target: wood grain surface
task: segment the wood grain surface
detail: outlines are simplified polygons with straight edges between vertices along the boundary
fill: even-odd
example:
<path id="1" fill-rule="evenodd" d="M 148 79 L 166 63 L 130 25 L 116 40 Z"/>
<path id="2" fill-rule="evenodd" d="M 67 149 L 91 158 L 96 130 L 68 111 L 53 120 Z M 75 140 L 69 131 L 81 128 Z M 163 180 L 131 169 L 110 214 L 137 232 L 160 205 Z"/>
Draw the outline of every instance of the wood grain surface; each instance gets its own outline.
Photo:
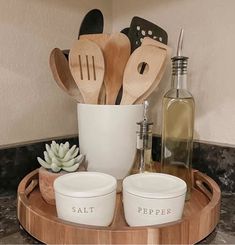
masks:
<path id="1" fill-rule="evenodd" d="M 97 104 L 100 91 L 103 83 L 104 73 L 105 67 L 103 54 L 101 49 L 96 43 L 89 40 L 83 39 L 85 40 L 77 40 L 74 42 L 69 54 L 69 66 L 73 77 L 84 99 L 84 102 L 88 104 Z"/>
<path id="2" fill-rule="evenodd" d="M 221 192 L 219 187 L 212 179 L 198 171 L 194 171 L 194 186 L 190 201 L 186 202 L 183 217 L 180 221 L 160 225 L 144 227 L 130 227 L 126 224 L 123 211 L 122 200 L 121 194 L 117 194 L 116 210 L 112 224 L 108 227 L 87 226 L 64 221 L 57 218 L 56 210 L 55 206 L 47 204 L 42 198 L 39 189 L 35 184 L 38 177 L 38 170 L 35 170 L 26 176 L 21 182 L 18 188 L 18 218 L 21 224 L 32 236 L 41 241 L 48 244 L 193 244 L 201 240 L 213 231 L 219 221 Z"/>
<path id="3" fill-rule="evenodd" d="M 130 56 L 130 42 L 127 36 L 121 33 L 115 33 L 111 35 L 104 48 L 105 70 L 104 82 L 106 91 L 106 104 L 114 105 L 119 91 L 122 85 L 123 81 L 123 75 L 125 67 Z"/>
<path id="4" fill-rule="evenodd" d="M 56 48 L 51 51 L 51 52 L 49 60 L 50 67 L 54 78 L 58 86 L 73 98 L 79 103 L 83 103 L 85 101 L 84 100 L 78 88 L 70 71 L 69 65 L 67 60 L 66 58 L 60 49 Z"/>
<path id="5" fill-rule="evenodd" d="M 148 99 L 148 98 L 154 91 L 158 89 L 159 84 L 161 81 L 164 75 L 168 64 L 169 64 L 172 51 L 170 47 L 149 37 L 145 37 L 143 40 L 142 45 L 145 46 L 151 45 L 162 49 L 166 51 L 166 58 L 163 64 L 162 65 L 160 70 L 155 80 L 152 84 L 150 88 L 140 97 L 133 103 L 135 104 L 140 104 L 144 102 L 144 100 Z"/>
<path id="6" fill-rule="evenodd" d="M 105 33 L 101 33 L 99 34 L 85 34 L 80 36 L 79 39 L 82 40 L 89 40 L 96 43 L 101 49 L 104 54 L 104 49 L 106 44 L 108 41 L 110 37 L 110 34 Z M 106 96 L 105 86 L 103 82 L 98 99 L 98 104 L 105 104 Z"/>
<path id="7" fill-rule="evenodd" d="M 130 57 L 126 65 L 123 77 L 123 94 L 121 104 L 133 104 L 149 90 L 152 86 L 156 79 L 161 70 L 164 63 L 166 59 L 166 50 L 152 45 L 148 45 L 144 46 L 142 45 L 133 52 Z M 146 66 L 143 74 L 140 70 L 144 63 Z"/>

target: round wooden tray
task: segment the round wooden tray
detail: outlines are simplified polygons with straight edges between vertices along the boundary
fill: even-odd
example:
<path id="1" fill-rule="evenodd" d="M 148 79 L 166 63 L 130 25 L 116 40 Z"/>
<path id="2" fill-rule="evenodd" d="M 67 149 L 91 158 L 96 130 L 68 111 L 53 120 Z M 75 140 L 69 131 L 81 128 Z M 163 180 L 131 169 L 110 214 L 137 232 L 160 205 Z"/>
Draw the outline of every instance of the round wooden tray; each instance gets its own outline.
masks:
<path id="1" fill-rule="evenodd" d="M 18 188 L 18 218 L 21 224 L 32 236 L 41 241 L 48 244 L 140 244 L 193 244 L 201 240 L 211 233 L 219 221 L 221 192 L 219 187 L 212 179 L 198 171 L 193 171 L 194 181 L 194 186 L 190 201 L 186 202 L 183 217 L 180 221 L 160 225 L 144 227 L 130 227 L 126 224 L 124 216 L 121 195 L 117 194 L 116 210 L 112 224 L 108 227 L 102 227 L 82 225 L 64 221 L 57 217 L 55 206 L 47 204 L 42 198 L 38 186 L 38 170 L 35 170 L 26 176 L 21 182 Z"/>

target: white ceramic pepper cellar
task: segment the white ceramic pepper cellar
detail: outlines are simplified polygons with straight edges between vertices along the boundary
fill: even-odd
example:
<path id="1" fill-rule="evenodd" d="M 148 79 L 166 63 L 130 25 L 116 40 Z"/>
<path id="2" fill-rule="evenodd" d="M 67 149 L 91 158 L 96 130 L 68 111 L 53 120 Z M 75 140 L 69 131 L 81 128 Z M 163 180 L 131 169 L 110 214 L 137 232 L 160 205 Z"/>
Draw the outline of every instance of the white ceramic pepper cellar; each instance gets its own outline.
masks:
<path id="1" fill-rule="evenodd" d="M 125 178 L 123 182 L 123 200 L 125 219 L 129 226 L 144 226 L 161 224 L 175 221 L 181 219 L 183 213 L 185 198 L 186 188 L 186 184 L 184 181 L 177 177 L 166 174 L 154 173 L 143 173 L 131 175 Z"/>

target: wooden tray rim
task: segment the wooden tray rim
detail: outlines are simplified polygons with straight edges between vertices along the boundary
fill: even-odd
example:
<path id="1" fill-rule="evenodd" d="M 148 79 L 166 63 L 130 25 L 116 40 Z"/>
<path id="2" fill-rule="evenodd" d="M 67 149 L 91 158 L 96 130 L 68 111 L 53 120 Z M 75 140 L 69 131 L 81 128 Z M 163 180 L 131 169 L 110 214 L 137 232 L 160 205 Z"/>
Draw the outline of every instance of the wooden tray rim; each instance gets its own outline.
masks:
<path id="1" fill-rule="evenodd" d="M 177 221 L 163 224 L 159 225 L 147 226 L 132 227 L 128 227 L 119 228 L 108 226 L 110 227 L 95 226 L 79 224 L 62 220 L 55 216 L 51 215 L 37 208 L 35 209 L 30 203 L 25 193 L 25 191 L 28 186 L 30 181 L 38 178 L 38 168 L 25 176 L 18 186 L 18 204 L 21 199 L 22 204 L 26 207 L 37 216 L 41 215 L 44 219 L 50 221 L 48 222 L 53 222 L 63 224 L 67 226 L 74 227 L 77 229 L 84 229 L 91 230 L 95 229 L 99 231 L 106 232 L 104 231 L 111 232 L 119 232 L 138 231 L 142 231 L 147 229 L 145 228 L 152 229 L 157 229 L 165 227 L 175 226 L 181 223 L 186 222 L 197 217 L 197 214 L 185 218 Z M 201 211 L 202 214 L 206 213 L 210 210 L 216 208 L 221 199 L 221 192 L 219 187 L 215 181 L 208 176 L 202 173 L 197 170 L 193 170 L 193 178 L 194 186 L 201 191 L 206 195 L 207 190 L 203 189 L 204 188 L 199 186 L 201 185 L 197 185 L 197 182 L 203 182 L 207 184 L 212 190 L 212 194 L 208 193 L 209 202 Z M 202 239 L 213 231 L 218 222 L 216 222 Z M 17 212 L 19 215 L 19 204 Z M 20 218 L 18 214 L 18 218 L 20 222 Z M 26 230 L 28 229 L 24 227 Z M 40 238 L 36 238 L 40 240 Z M 37 183 L 34 184 L 37 185 Z"/>

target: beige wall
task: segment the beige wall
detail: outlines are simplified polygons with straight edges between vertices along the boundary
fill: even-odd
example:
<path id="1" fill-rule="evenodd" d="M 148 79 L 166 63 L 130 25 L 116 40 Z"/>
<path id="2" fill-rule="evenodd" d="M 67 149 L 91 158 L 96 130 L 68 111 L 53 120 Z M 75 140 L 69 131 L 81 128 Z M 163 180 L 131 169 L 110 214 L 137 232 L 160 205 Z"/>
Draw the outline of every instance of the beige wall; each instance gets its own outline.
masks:
<path id="1" fill-rule="evenodd" d="M 235 55 L 235 16 L 234 12 L 235 8 L 235 0 L 229 0 L 224 1 L 220 0 L 149 0 L 145 1 L 139 0 L 120 0 L 118 1 L 113 1 L 113 31 L 118 31 L 127 26 L 133 16 L 140 16 L 160 25 L 168 32 L 169 38 L 169 45 L 176 48 L 178 35 L 181 27 L 185 28 L 184 54 L 190 57 L 189 64 L 189 80 L 188 87 L 195 97 L 196 105 L 195 137 L 200 140 L 231 144 L 235 145 L 235 77 L 234 73 L 235 69 L 234 63 Z M 164 93 L 170 86 L 170 68 L 160 85 L 159 91 L 155 92 L 151 100 L 153 117 L 157 122 L 156 133 L 160 133 L 161 106 L 161 100 Z"/>
<path id="2" fill-rule="evenodd" d="M 77 134 L 76 108 L 76 104 L 65 94 L 58 88 L 52 77 L 48 64 L 48 59 L 50 51 L 55 47 L 63 49 L 69 48 L 73 40 L 77 37 L 81 21 L 86 13 L 91 9 L 96 7 L 101 9 L 105 17 L 105 27 L 106 31 L 111 31 L 111 2 L 103 0 L 0 0 L 0 146 L 22 142 L 74 134 Z"/>
<path id="3" fill-rule="evenodd" d="M 89 10 L 96 7 L 101 9 L 105 17 L 105 31 L 118 31 L 129 25 L 132 17 L 138 15 L 161 25 L 169 33 L 169 44 L 175 48 L 178 35 L 180 28 L 184 26 L 185 32 L 184 53 L 190 57 L 189 66 L 189 88 L 196 100 L 196 139 L 235 145 L 235 98 L 234 94 L 235 88 L 234 68 L 235 20 L 235 0 L 149 0 L 145 1 L 141 0 L 53 0 L 0 0 L 0 134 L 0 147 L 9 144 L 69 135 L 77 133 L 76 106 L 74 102 L 58 88 L 53 79 L 48 64 L 48 57 L 51 49 L 57 46 L 62 49 L 70 47 L 73 39 L 77 37 L 78 30 L 83 17 Z M 160 85 L 160 89 L 154 93 L 151 99 L 152 113 L 156 122 L 155 133 L 160 133 L 160 107 L 162 96 L 169 86 L 170 80 L 170 65 L 168 71 Z"/>

